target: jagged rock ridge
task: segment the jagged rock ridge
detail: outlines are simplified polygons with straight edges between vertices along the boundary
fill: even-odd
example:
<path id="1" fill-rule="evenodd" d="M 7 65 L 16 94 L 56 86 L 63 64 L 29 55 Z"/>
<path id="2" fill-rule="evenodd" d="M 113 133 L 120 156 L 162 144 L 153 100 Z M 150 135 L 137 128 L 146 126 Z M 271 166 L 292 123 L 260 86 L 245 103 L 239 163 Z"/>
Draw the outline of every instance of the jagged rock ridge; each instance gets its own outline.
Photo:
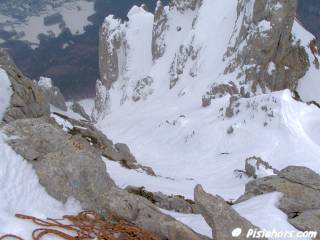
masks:
<path id="1" fill-rule="evenodd" d="M 33 83 L 30 79 L 26 78 L 16 66 L 10 57 L 4 49 L 0 49 L 0 67 L 6 71 L 8 75 L 11 82 L 11 86 L 13 90 L 13 94 L 10 101 L 10 105 L 5 115 L 3 121 L 8 122 L 17 119 L 29 118 L 33 118 L 45 116 L 49 114 L 49 105 L 45 96 L 38 86 Z"/>

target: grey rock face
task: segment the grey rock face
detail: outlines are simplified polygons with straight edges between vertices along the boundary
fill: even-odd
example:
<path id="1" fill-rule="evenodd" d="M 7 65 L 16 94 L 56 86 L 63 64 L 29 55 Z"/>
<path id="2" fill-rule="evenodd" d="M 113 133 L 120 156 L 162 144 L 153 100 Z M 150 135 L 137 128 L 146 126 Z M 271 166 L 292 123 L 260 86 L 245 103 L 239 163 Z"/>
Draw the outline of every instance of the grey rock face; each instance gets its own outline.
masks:
<path id="1" fill-rule="evenodd" d="M 91 114 L 91 117 L 92 121 L 96 122 L 100 119 L 105 117 L 107 115 L 108 111 L 109 96 L 108 93 L 107 89 L 100 80 L 97 80 L 96 85 L 96 90 L 95 103 L 94 108 Z"/>
<path id="2" fill-rule="evenodd" d="M 287 88 L 294 90 L 296 89 L 298 79 L 305 75 L 309 65 L 307 56 L 303 48 L 298 45 L 292 46 L 291 32 L 295 16 L 297 5 L 297 0 L 255 0 L 252 18 L 250 18 L 245 14 L 240 32 L 236 38 L 236 42 L 232 53 L 242 42 L 247 41 L 248 43 L 230 65 L 226 72 L 232 71 L 235 66 L 240 64 L 242 66 L 254 64 L 256 66 L 246 71 L 246 81 L 252 81 L 252 91 L 255 92 L 258 85 L 264 90 L 269 89 L 273 91 L 281 90 Z M 245 0 L 240 2 L 238 7 L 240 11 L 245 11 L 245 8 L 249 1 Z M 269 29 L 264 29 L 264 25 L 269 25 Z M 272 72 L 268 71 L 268 67 Z M 271 68 L 274 64 L 274 69 Z"/>
<path id="3" fill-rule="evenodd" d="M 312 53 L 314 58 L 313 63 L 318 71 L 320 68 L 320 60 L 319 62 L 320 54 L 320 39 L 315 39 L 310 42 L 309 47 Z"/>
<path id="4" fill-rule="evenodd" d="M 74 136 L 78 136 L 88 141 L 94 148 L 100 152 L 100 154 L 106 157 L 115 161 L 119 161 L 124 160 L 124 161 L 136 163 L 137 162 L 135 158 L 131 153 L 130 150 L 126 144 L 120 143 L 115 144 L 93 125 L 89 123 L 75 120 L 61 114 L 54 113 L 67 121 L 73 126 L 69 133 Z"/>
<path id="5" fill-rule="evenodd" d="M 320 175 L 319 175 L 310 169 L 305 167 L 293 166 L 289 166 L 279 172 L 279 176 L 286 179 L 291 182 L 296 183 L 302 184 L 303 185 L 320 191 Z"/>
<path id="6" fill-rule="evenodd" d="M 31 163 L 37 174 L 41 185 L 44 186 L 49 194 L 58 200 L 65 202 L 68 197 L 73 197 L 79 201 L 84 209 L 94 210 L 106 217 L 113 212 L 127 220 L 160 236 L 163 240 L 168 239 L 173 240 L 178 239 L 197 240 L 206 239 L 191 230 L 186 226 L 171 217 L 161 213 L 154 205 L 144 198 L 129 193 L 116 187 L 113 181 L 106 172 L 106 167 L 102 160 L 98 151 L 87 141 L 78 135 L 74 136 L 63 131 L 52 119 L 46 118 L 39 118 L 37 119 L 24 119 L 14 121 L 4 126 L 4 132 L 9 136 L 15 137 L 8 139 L 8 143 L 17 153 L 21 155 Z"/>
<path id="7" fill-rule="evenodd" d="M 228 240 L 233 238 L 232 235 L 233 230 L 237 228 L 242 228 L 242 234 L 236 238 L 242 240 L 249 239 L 245 236 L 250 229 L 258 229 L 257 227 L 241 216 L 229 205 L 219 196 L 213 196 L 210 194 L 206 193 L 200 185 L 197 185 L 194 192 L 194 198 L 198 209 L 208 224 L 212 229 L 213 239 L 222 240 Z"/>
<path id="8" fill-rule="evenodd" d="M 85 119 L 89 121 L 91 121 L 91 119 L 89 115 L 88 115 L 84 109 L 78 102 L 74 102 L 71 106 L 71 110 L 76 113 L 77 113 Z"/>
<path id="9" fill-rule="evenodd" d="M 10 57 L 4 49 L 0 49 L 0 67 L 4 69 L 7 73 L 11 82 L 13 93 L 12 97 L 11 95 L 10 105 L 3 119 L 4 122 L 9 122 L 18 119 L 31 118 L 35 118 L 45 116 L 49 116 L 49 105 L 43 93 L 39 87 L 33 84 L 31 80 L 25 77 L 22 73 L 16 66 Z"/>
<path id="10" fill-rule="evenodd" d="M 155 11 L 154 18 L 154 23 L 152 35 L 152 53 L 153 59 L 154 61 L 162 57 L 166 49 L 166 46 L 164 42 L 165 33 L 168 29 L 169 28 L 168 21 L 168 17 L 166 13 L 163 5 L 161 1 L 157 1 L 157 7 Z"/>
<path id="11" fill-rule="evenodd" d="M 20 155 L 31 162 L 39 178 L 40 184 L 44 186 L 50 195 L 61 201 L 65 202 L 68 197 L 72 196 L 79 200 L 85 209 L 96 209 L 100 205 L 98 193 L 108 191 L 115 185 L 113 181 L 106 172 L 105 164 L 101 160 L 100 155 L 92 148 L 88 142 L 77 136 L 74 137 L 66 133 L 50 119 L 38 118 L 40 119 L 27 119 L 14 121 L 4 127 L 4 131 L 7 135 L 16 137 L 14 139 L 8 140 L 8 144 Z M 104 209 L 99 209 L 100 213 Z"/>
<path id="12" fill-rule="evenodd" d="M 215 97 L 220 98 L 228 94 L 231 96 L 236 96 L 240 94 L 239 90 L 237 86 L 234 82 L 231 81 L 227 84 L 216 84 L 212 85 L 210 89 L 202 98 L 202 106 L 205 107 L 209 106 L 211 104 L 211 100 L 217 98 Z"/>
<path id="13" fill-rule="evenodd" d="M 113 19 L 115 24 L 111 24 L 109 21 L 105 21 L 100 30 L 99 41 L 99 60 L 100 78 L 103 84 L 106 86 L 107 90 L 109 90 L 112 84 L 118 79 L 119 75 L 119 59 L 118 52 L 122 46 L 123 34 L 120 28 L 121 23 L 120 20 Z"/>
<path id="14" fill-rule="evenodd" d="M 238 3 L 238 17 L 233 34 L 230 40 L 230 45 L 223 60 L 228 62 L 228 66 L 223 73 L 227 74 L 239 71 L 237 78 L 240 79 L 238 86 L 239 97 L 247 97 L 261 89 L 263 93 L 270 91 L 277 91 L 285 89 L 295 90 L 298 84 L 298 80 L 304 76 L 310 65 L 307 54 L 304 48 L 300 46 L 299 42 L 294 43 L 291 32 L 296 12 L 297 4 L 297 0 L 255 0 L 253 4 L 253 11 L 251 5 L 253 1 L 247 0 L 240 0 Z M 216 96 L 215 91 L 216 86 L 212 86 L 211 90 L 206 93 L 204 97 L 207 104 Z"/>
<path id="15" fill-rule="evenodd" d="M 284 194 L 282 198 L 280 199 L 279 208 L 284 212 L 291 218 L 297 215 L 297 213 L 301 213 L 308 210 L 320 208 L 320 200 L 319 202 L 320 192 L 317 188 L 317 184 L 316 182 L 320 176 L 311 171 L 312 170 L 307 170 L 303 167 L 295 167 L 291 166 L 279 172 L 278 176 L 270 176 L 254 180 L 250 182 L 246 185 L 246 190 L 244 195 L 239 198 L 236 202 L 241 202 L 249 199 L 255 196 L 271 192 L 280 192 Z"/>
<path id="16" fill-rule="evenodd" d="M 67 107 L 66 104 L 65 99 L 60 90 L 58 87 L 52 85 L 52 82 L 50 78 L 40 77 L 40 79 L 38 83 L 39 86 L 42 90 L 47 98 L 48 102 L 54 106 L 64 111 L 67 111 Z"/>

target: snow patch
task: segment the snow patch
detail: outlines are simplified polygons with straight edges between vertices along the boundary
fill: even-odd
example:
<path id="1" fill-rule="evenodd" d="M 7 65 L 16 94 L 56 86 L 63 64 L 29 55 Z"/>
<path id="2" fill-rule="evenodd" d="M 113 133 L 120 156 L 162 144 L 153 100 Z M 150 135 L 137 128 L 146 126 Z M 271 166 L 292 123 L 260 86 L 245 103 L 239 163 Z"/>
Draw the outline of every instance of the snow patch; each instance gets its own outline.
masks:
<path id="1" fill-rule="evenodd" d="M 258 25 L 258 29 L 261 33 L 262 32 L 270 31 L 272 27 L 271 28 L 271 24 L 270 21 L 264 20 L 262 21 L 260 21 Z"/>
<path id="2" fill-rule="evenodd" d="M 172 216 L 172 217 L 188 226 L 196 232 L 201 234 L 210 238 L 212 237 L 212 230 L 201 215 L 193 214 L 184 214 L 160 209 L 161 211 L 162 212 L 168 215 Z"/>
<path id="3" fill-rule="evenodd" d="M 42 88 L 47 89 L 51 89 L 53 87 L 52 80 L 51 78 L 44 77 L 40 77 L 39 82 L 38 80 L 38 85 Z"/>
<path id="4" fill-rule="evenodd" d="M 3 117 L 6 111 L 9 106 L 12 93 L 11 84 L 10 80 L 5 70 L 4 70 L 0 68 L 0 122 Z"/>
<path id="5" fill-rule="evenodd" d="M 272 62 L 270 62 L 268 66 L 268 71 L 267 71 L 270 76 L 272 76 L 272 75 L 276 69 L 276 67 L 274 63 Z"/>

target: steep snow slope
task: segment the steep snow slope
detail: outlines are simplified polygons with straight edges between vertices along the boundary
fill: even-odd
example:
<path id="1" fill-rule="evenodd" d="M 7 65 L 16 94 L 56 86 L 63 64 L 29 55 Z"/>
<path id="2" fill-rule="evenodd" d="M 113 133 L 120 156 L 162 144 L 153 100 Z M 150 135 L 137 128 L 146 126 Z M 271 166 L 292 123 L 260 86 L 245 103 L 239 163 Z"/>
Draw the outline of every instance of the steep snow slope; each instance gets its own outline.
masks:
<path id="1" fill-rule="evenodd" d="M 316 106 L 304 104 L 293 99 L 289 90 L 283 90 L 274 92 L 270 89 L 264 89 L 259 85 L 254 92 L 251 84 L 242 73 L 252 69 L 256 66 L 244 65 L 226 74 L 226 70 L 232 57 L 225 54 L 234 45 L 235 37 L 240 31 L 242 22 L 236 20 L 242 17 L 245 21 L 252 16 L 253 0 L 244 1 L 246 13 L 237 12 L 238 1 L 203 0 L 202 5 L 180 11 L 175 7 L 164 7 L 162 35 L 158 42 L 164 53 L 153 61 L 150 57 L 152 31 L 136 31 L 142 27 L 140 22 L 130 20 L 144 18 L 146 26 L 150 26 L 152 19 L 144 9 L 135 7 L 129 14 L 130 22 L 113 27 L 108 17 L 105 24 L 110 32 L 117 32 L 120 37 L 112 41 L 108 38 L 109 44 L 105 54 L 118 57 L 119 74 L 112 81 L 108 94 L 109 100 L 107 104 L 110 113 L 96 124 L 114 141 L 127 143 L 138 161 L 142 164 L 152 167 L 159 177 L 151 177 L 140 172 L 123 169 L 116 163 L 107 163 L 108 171 L 119 186 L 124 187 L 128 185 L 142 186 L 151 191 L 161 191 L 168 194 L 180 194 L 193 199 L 193 187 L 200 182 L 208 192 L 222 196 L 227 200 L 234 200 L 244 192 L 244 186 L 250 180 L 245 177 L 239 178 L 233 172 L 237 169 L 244 169 L 245 159 L 252 156 L 258 156 L 271 164 L 274 168 L 281 169 L 289 165 L 307 166 L 320 174 L 320 139 L 319 135 L 320 111 Z M 295 22 L 292 31 L 294 38 L 293 44 L 299 53 L 306 51 L 310 66 L 307 73 L 300 81 L 297 89 L 304 100 L 317 100 L 319 88 L 317 83 L 320 73 L 313 63 L 313 57 L 308 46 L 313 37 Z M 275 208 L 277 199 L 270 195 L 270 201 L 273 209 L 268 219 L 277 216 L 282 230 L 292 230 L 283 214 Z M 270 229 L 272 226 L 258 220 L 258 214 L 251 216 L 248 210 L 251 204 L 236 207 L 240 213 L 262 228 Z M 211 98 L 209 106 L 203 107 L 203 96 L 210 91 L 212 86 L 222 86 L 221 94 Z M 272 29 L 268 21 L 254 29 L 259 37 L 266 36 Z M 282 67 L 286 75 L 292 66 L 273 66 L 271 61 L 266 74 L 272 75 Z M 249 42 L 243 41 L 234 55 L 238 57 Z M 233 94 L 233 89 L 242 86 L 249 94 Z M 256 206 L 263 206 L 264 198 L 258 198 L 253 201 Z M 282 11 L 282 4 L 274 6 L 274 11 Z M 136 48 L 141 42 L 145 43 L 145 49 Z M 132 70 L 132 61 L 138 73 Z M 104 69 L 108 73 L 115 68 Z M 119 52 L 118 56 L 114 55 L 115 51 Z M 314 92 L 309 90 L 314 87 Z"/>

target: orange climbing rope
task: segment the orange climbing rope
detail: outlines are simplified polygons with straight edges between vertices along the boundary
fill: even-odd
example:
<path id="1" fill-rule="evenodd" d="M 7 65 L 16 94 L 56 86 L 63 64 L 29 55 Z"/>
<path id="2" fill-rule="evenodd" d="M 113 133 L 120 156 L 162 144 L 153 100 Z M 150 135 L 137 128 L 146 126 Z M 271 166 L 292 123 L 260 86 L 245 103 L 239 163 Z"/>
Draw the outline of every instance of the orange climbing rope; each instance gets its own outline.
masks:
<path id="1" fill-rule="evenodd" d="M 48 218 L 45 220 L 39 219 L 31 216 L 16 214 L 17 218 L 31 221 L 41 227 L 34 230 L 32 234 L 32 240 L 39 240 L 48 235 L 59 237 L 66 240 L 88 240 L 92 239 L 103 240 L 159 240 L 159 238 L 148 232 L 124 220 L 119 220 L 115 216 L 111 216 L 107 219 L 102 219 L 95 211 L 84 211 L 75 216 L 68 215 L 63 217 L 62 219 L 54 219 Z M 13 235 L 5 235 L 0 238 L 0 240 L 14 239 L 23 240 L 21 237 Z M 69 224 L 63 223 L 67 221 L 71 223 Z M 70 235 L 71 231 L 74 235 Z"/>

